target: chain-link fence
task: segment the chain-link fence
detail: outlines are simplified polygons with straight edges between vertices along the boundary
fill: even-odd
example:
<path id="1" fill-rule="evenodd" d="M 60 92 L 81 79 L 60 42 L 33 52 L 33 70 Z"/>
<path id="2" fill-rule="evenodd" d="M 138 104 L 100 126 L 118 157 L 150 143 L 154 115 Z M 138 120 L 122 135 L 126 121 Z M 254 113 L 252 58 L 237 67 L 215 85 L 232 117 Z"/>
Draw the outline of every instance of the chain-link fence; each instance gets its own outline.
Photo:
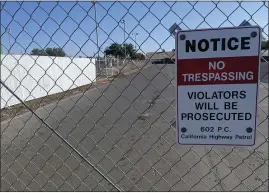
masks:
<path id="1" fill-rule="evenodd" d="M 264 44 L 268 36 L 268 4 L 264 2 L 98 2 L 94 4 L 90 2 L 1 2 L 1 157 L 1 191 L 189 191 L 268 191 L 268 56 L 268 52 L 264 51 L 260 70 L 261 76 L 259 87 L 258 123 L 256 144 L 251 147 L 203 146 L 179 146 L 176 141 L 175 118 L 175 65 L 157 63 L 152 61 L 173 56 L 174 40 L 169 31 L 171 24 L 176 23 L 183 29 L 192 29 L 231 26 L 239 26 L 243 20 L 263 28 Z M 121 71 L 122 67 L 114 76 L 100 78 L 103 68 L 95 74 L 96 57 L 104 57 L 104 48 L 115 42 L 122 43 L 133 43 L 135 51 L 141 53 L 145 56 L 144 60 L 139 60 L 139 65 L 131 59 L 125 59 L 126 65 L 131 63 L 131 70 Z M 67 52 L 68 57 L 37 56 L 42 54 L 36 51 L 30 56 L 32 48 L 44 49 L 48 47 L 58 47 Z M 122 53 L 127 53 L 123 48 Z"/>

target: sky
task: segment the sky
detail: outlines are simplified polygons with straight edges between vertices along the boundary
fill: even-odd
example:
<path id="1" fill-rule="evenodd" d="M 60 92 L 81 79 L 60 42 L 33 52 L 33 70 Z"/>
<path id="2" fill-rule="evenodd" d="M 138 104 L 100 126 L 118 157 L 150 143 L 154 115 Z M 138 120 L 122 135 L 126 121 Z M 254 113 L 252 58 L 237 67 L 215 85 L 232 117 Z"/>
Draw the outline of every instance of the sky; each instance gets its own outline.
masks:
<path id="1" fill-rule="evenodd" d="M 1 2 L 2 6 L 1 15 L 1 32 L 2 52 L 6 53 L 9 48 L 11 54 L 19 54 L 30 53 L 33 48 L 60 47 L 66 52 L 68 56 L 77 57 L 93 56 L 97 51 L 96 23 L 98 24 L 98 47 L 100 47 L 100 54 L 113 42 L 121 43 L 125 42 L 134 44 L 140 52 L 154 52 L 163 49 L 170 52 L 175 46 L 175 40 L 168 31 L 172 24 L 176 23 L 183 29 L 196 29 L 238 26 L 244 20 L 248 20 L 251 24 L 260 26 L 264 31 L 263 35 L 267 40 L 268 24 L 268 4 L 263 2 L 192 2 L 170 2 L 134 2 L 130 1 L 126 2 L 105 2 L 97 1 L 96 6 L 96 21 L 94 8 L 91 2 L 29 2 Z M 124 25 L 121 20 L 125 20 L 125 34 L 124 31 Z M 138 34 L 135 39 L 135 33 Z"/>

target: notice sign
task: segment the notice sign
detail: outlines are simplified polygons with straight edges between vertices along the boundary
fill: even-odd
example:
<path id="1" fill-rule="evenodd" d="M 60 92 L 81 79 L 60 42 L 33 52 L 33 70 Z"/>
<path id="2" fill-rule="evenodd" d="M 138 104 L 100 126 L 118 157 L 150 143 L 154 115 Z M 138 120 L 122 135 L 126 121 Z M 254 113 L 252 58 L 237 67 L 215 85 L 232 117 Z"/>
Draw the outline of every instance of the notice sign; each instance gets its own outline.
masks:
<path id="1" fill-rule="evenodd" d="M 236 28 L 224 28 L 178 32 L 176 38 L 177 66 L 177 136 L 179 144 L 196 145 L 251 145 L 255 145 L 256 122 L 257 100 L 259 75 L 260 47 L 261 31 L 259 27 L 240 27 Z"/>

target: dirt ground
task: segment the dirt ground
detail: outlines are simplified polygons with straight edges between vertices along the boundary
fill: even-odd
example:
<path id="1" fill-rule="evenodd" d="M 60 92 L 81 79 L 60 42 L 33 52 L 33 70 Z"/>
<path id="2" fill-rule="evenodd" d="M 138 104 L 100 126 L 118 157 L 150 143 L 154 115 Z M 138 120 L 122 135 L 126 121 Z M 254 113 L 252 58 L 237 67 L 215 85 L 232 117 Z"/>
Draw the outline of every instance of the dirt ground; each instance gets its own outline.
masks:
<path id="1" fill-rule="evenodd" d="M 29 106 L 28 107 L 34 111 L 41 107 L 45 106 L 45 105 L 65 99 L 73 95 L 78 93 L 82 93 L 86 92 L 86 91 L 111 82 L 115 79 L 118 79 L 123 77 L 140 69 L 138 68 L 134 69 L 127 69 L 126 72 L 123 71 L 119 73 L 115 73 L 114 75 L 107 78 L 103 75 L 100 75 L 95 83 L 89 84 L 72 89 L 63 92 L 45 96 L 40 98 L 27 101 L 25 101 L 25 104 Z M 2 121 L 6 120 L 11 119 L 14 117 L 22 114 L 29 111 L 25 105 L 21 103 L 19 104 L 14 105 L 1 109 L 1 115 L 0 120 Z"/>
<path id="2" fill-rule="evenodd" d="M 108 79 L 104 78 L 97 79 L 96 83 L 88 84 L 83 86 L 68 90 L 63 92 L 45 96 L 40 98 L 27 101 L 25 101 L 25 104 L 27 104 L 29 108 L 33 110 L 34 111 L 41 107 L 51 103 L 56 102 L 78 93 L 83 93 L 97 86 L 103 85 L 108 83 L 112 81 L 113 77 Z M 12 105 L 12 106 L 1 109 L 1 121 L 7 120 L 19 115 L 29 111 L 25 105 L 21 103 L 20 104 Z"/>

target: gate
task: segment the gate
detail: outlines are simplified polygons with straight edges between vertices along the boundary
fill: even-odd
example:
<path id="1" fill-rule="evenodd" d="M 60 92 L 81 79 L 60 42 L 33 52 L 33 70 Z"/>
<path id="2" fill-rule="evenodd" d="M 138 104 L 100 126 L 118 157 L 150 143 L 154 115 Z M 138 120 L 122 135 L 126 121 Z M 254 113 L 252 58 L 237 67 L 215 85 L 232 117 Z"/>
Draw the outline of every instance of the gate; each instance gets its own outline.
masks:
<path id="1" fill-rule="evenodd" d="M 1 186 L 1 191 L 268 191 L 268 41 L 268 4 L 264 2 L 91 2 L 1 2 Z M 168 58 L 173 59 L 174 39 L 168 30 L 174 22 L 182 29 L 192 29 L 235 26 L 241 25 L 244 20 L 244 24 L 259 25 L 263 31 L 263 46 L 260 73 L 257 138 L 255 146 L 249 147 L 204 146 L 181 146 L 176 143 L 175 116 L 175 64 L 160 64 L 152 61 Z M 123 67 L 113 76 L 100 76 L 105 68 L 101 68 L 97 72 L 88 67 L 95 65 L 93 58 L 103 56 L 106 48 L 114 42 L 132 44 L 136 53 L 141 53 L 139 60 L 126 59 L 127 47 L 122 50 L 123 58 L 130 67 L 123 71 Z M 50 47 L 61 49 L 45 50 Z M 38 92 L 43 97 L 36 97 Z"/>

